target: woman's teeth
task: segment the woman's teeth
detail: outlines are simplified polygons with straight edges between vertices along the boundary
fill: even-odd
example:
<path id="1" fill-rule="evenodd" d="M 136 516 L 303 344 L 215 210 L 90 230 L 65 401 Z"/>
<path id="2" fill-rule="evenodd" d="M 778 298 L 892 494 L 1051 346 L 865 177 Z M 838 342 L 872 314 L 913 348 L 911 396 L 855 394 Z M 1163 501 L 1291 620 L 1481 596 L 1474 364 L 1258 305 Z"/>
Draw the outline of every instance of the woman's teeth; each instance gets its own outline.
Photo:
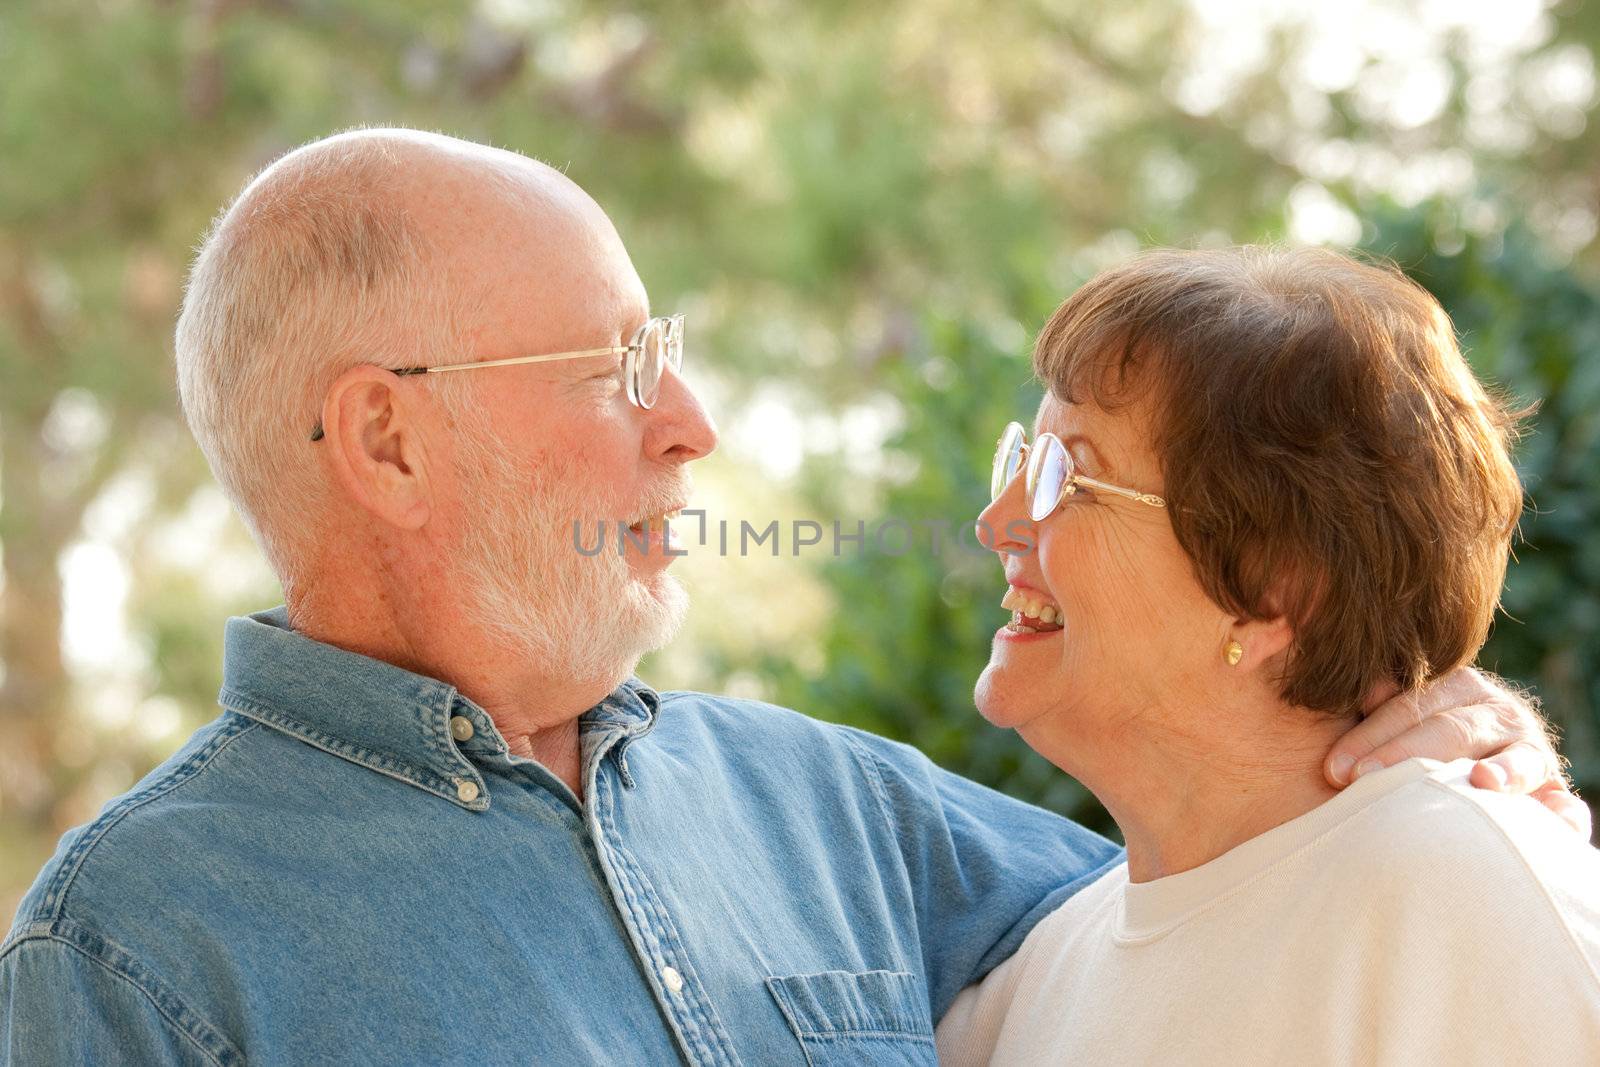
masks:
<path id="1" fill-rule="evenodd" d="M 1014 616 L 1008 627 L 1017 632 L 1037 632 L 1062 629 L 1063 616 L 1059 606 L 1044 598 L 1015 588 L 1009 588 L 1001 601 L 1002 607 L 1012 611 Z"/>

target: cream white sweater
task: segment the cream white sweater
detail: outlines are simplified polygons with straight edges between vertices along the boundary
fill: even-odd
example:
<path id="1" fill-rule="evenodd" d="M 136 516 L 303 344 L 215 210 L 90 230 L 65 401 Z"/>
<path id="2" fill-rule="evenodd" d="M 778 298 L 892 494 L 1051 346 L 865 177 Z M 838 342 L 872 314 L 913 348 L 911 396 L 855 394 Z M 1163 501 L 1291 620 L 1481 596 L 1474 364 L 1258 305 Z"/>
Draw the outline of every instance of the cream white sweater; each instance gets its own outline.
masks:
<path id="1" fill-rule="evenodd" d="M 1196 869 L 1142 884 L 1130 884 L 1125 863 L 1076 895 L 1038 925 L 1014 956 L 958 998 L 937 1029 L 939 1056 L 946 1065 L 1009 1064 L 1600 1064 L 1600 855 L 1534 800 L 1475 790 L 1465 780 L 1472 764 L 1414 760 L 1362 778 L 1334 799 Z"/>

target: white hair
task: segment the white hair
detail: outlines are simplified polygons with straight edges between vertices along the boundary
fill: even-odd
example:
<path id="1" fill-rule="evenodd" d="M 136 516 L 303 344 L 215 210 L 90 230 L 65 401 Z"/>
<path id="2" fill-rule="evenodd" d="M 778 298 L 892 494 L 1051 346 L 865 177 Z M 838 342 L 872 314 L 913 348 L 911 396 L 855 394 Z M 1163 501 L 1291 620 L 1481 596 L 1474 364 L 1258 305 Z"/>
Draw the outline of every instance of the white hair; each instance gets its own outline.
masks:
<path id="1" fill-rule="evenodd" d="M 465 516 L 463 539 L 452 559 L 463 595 L 459 601 L 468 619 L 500 648 L 519 650 L 527 662 L 558 666 L 571 678 L 602 681 L 607 691 L 624 681 L 644 654 L 668 644 L 682 625 L 688 609 L 688 593 L 675 577 L 663 571 L 645 580 L 632 580 L 614 514 L 620 510 L 599 491 L 572 474 L 573 456 L 556 455 L 528 470 L 519 468 L 487 427 L 463 419 L 455 435 Z M 681 472 L 664 481 L 651 495 L 663 501 L 687 497 Z M 602 544 L 598 553 L 579 552 L 579 531 L 598 528 Z"/>
<path id="2" fill-rule="evenodd" d="M 311 436 L 327 387 L 346 368 L 364 362 L 393 367 L 435 362 L 456 344 L 454 301 L 429 276 L 427 239 L 408 213 L 396 187 L 408 160 L 396 143 L 412 131 L 358 131 L 314 142 L 281 158 L 258 174 L 210 226 L 190 271 L 175 341 L 177 380 L 184 415 L 215 476 L 270 562 L 290 600 L 316 540 L 325 536 L 327 488 L 321 479 Z M 459 389 L 447 388 L 439 394 L 448 407 L 460 411 Z"/>

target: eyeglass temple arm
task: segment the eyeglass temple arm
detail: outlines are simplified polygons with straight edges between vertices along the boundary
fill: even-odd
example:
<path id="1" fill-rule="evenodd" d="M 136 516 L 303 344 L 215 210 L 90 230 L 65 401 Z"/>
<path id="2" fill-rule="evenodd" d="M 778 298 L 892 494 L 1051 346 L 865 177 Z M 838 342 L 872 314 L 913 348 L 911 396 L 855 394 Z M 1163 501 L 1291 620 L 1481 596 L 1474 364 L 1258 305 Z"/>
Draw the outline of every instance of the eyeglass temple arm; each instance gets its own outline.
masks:
<path id="1" fill-rule="evenodd" d="M 393 369 L 393 373 L 404 376 L 425 373 L 440 373 L 490 367 L 548 362 L 607 355 L 616 355 L 628 352 L 632 346 L 616 346 L 603 348 L 536 356 L 514 357 L 503 359 L 436 366 Z"/>
<path id="2" fill-rule="evenodd" d="M 548 362 L 606 355 L 617 355 L 630 351 L 632 346 L 615 346 L 613 347 L 527 357 L 513 357 L 505 359 L 428 367 L 391 368 L 391 372 L 398 376 L 411 376 L 430 373 L 439 373 L 488 367 Z M 320 421 L 315 426 L 310 439 L 315 442 L 324 438 L 324 431 Z"/>
<path id="3" fill-rule="evenodd" d="M 1162 497 L 1108 484 L 1082 475 L 1072 475 L 1072 481 L 1095 490 L 1121 496 L 1142 503 L 1158 507 L 1166 507 L 1166 502 Z"/>
<path id="4" fill-rule="evenodd" d="M 389 372 L 400 378 L 409 378 L 415 374 L 442 374 L 448 371 L 471 371 L 484 366 L 514 366 L 523 363 L 553 363 L 559 360 L 579 360 L 596 355 L 620 355 L 638 348 L 632 344 L 620 344 L 609 349 L 585 349 L 580 352 L 557 352 L 553 355 L 516 355 L 505 360 L 485 360 L 481 363 L 448 363 L 442 366 L 394 366 Z M 318 422 L 310 434 L 310 441 L 319 442 L 323 439 L 322 422 Z"/>

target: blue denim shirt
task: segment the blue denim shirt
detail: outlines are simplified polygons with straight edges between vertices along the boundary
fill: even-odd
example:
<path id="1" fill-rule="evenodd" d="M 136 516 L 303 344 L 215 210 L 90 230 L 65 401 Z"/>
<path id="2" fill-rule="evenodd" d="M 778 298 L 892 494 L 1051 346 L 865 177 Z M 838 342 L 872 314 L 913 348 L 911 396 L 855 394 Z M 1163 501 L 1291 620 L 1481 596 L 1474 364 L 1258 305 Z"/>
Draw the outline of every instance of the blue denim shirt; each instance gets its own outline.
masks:
<path id="1" fill-rule="evenodd" d="M 482 709 L 446 683 L 303 637 L 280 609 L 227 620 L 221 715 L 91 823 L 68 833 L 26 897 L 0 953 L 0 1061 L 6 1064 L 471 1063 L 735 1064 L 934 1063 L 933 1025 L 959 991 L 1012 953 L 1037 920 L 1121 858 L 1115 846 L 1075 825 L 940 770 L 912 748 L 757 702 L 623 685 L 580 718 L 585 804 L 538 763 L 515 756 Z"/>

